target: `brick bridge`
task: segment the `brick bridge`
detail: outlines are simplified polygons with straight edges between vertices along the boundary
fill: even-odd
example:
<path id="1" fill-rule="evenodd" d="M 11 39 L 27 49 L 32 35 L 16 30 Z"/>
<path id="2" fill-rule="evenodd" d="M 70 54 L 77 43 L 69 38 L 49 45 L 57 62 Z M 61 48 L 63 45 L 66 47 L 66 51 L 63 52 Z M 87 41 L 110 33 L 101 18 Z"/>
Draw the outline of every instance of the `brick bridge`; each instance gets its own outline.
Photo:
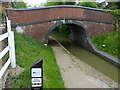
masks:
<path id="1" fill-rule="evenodd" d="M 30 36 L 35 39 L 43 42 L 46 43 L 48 42 L 49 36 L 52 30 L 54 30 L 56 27 L 61 25 L 64 24 L 71 26 L 71 29 L 73 40 L 79 44 L 85 47 L 90 49 L 92 43 L 89 41 L 89 37 L 92 37 L 96 35 L 101 34 L 109 33 L 114 31 L 114 25 L 115 19 L 110 10 L 106 10 L 100 9 L 91 8 L 79 6 L 72 6 L 64 5 L 60 5 L 58 6 L 50 6 L 38 8 L 28 9 L 8 9 L 7 11 L 7 15 L 12 22 L 12 27 L 20 26 L 24 31 L 22 32 L 25 34 Z"/>

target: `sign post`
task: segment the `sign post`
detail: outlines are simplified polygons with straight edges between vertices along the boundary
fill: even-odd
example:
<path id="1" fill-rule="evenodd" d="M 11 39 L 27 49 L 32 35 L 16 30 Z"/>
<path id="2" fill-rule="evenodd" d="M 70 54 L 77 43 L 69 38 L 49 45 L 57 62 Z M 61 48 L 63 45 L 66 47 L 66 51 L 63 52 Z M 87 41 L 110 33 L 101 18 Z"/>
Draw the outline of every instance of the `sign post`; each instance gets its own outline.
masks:
<path id="1" fill-rule="evenodd" d="M 43 59 L 42 58 L 38 60 L 34 63 L 32 65 L 30 69 L 31 75 L 31 83 L 32 81 L 31 89 L 34 90 L 42 90 L 43 88 L 43 72 L 42 67 Z"/>

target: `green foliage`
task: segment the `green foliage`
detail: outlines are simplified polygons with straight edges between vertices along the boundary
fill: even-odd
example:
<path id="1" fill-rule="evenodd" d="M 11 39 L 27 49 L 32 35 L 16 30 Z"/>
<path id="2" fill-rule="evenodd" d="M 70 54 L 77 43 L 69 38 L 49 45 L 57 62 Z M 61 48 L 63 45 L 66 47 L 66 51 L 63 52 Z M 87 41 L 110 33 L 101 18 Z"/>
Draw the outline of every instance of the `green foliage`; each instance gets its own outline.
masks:
<path id="1" fill-rule="evenodd" d="M 30 72 L 30 67 L 34 62 L 42 57 L 43 59 L 43 78 L 44 78 L 43 80 L 44 86 L 42 87 L 47 88 L 64 88 L 64 84 L 60 74 L 58 66 L 57 66 L 55 57 L 53 53 L 53 51 L 50 47 L 46 47 L 41 43 L 38 41 L 34 40 L 31 38 L 27 36 L 16 33 L 15 34 L 15 40 L 16 50 L 16 54 L 17 64 L 21 67 L 25 69 L 25 70 L 22 74 L 18 76 L 16 75 L 13 77 L 11 87 L 14 88 L 29 88 L 31 87 Z"/>
<path id="2" fill-rule="evenodd" d="M 0 19 L 2 19 L 2 13 L 0 13 Z"/>
<path id="3" fill-rule="evenodd" d="M 0 19 L 2 19 L 3 21 L 4 17 L 4 13 L 0 13 Z"/>
<path id="4" fill-rule="evenodd" d="M 116 18 L 116 19 L 120 21 L 120 9 L 116 10 L 113 10 L 112 12 Z"/>
<path id="5" fill-rule="evenodd" d="M 116 57 L 120 58 L 120 56 L 118 56 L 118 50 L 120 50 L 120 44 L 119 46 L 120 43 L 118 39 L 120 33 L 116 31 L 113 32 L 108 34 L 100 35 L 98 35 L 92 38 L 92 41 L 98 49 L 106 52 Z M 105 45 L 105 48 L 102 47 L 102 45 Z"/>
<path id="6" fill-rule="evenodd" d="M 120 9 L 118 10 L 113 10 L 112 12 L 116 19 L 116 21 L 114 26 L 115 30 L 118 30 L 118 28 L 120 25 Z"/>
<path id="7" fill-rule="evenodd" d="M 57 5 L 75 5 L 75 2 L 58 2 L 57 0 L 53 0 L 51 1 L 46 3 L 44 6 L 48 6 Z"/>
<path id="8" fill-rule="evenodd" d="M 22 1 L 23 2 L 12 2 L 12 7 L 15 8 L 27 8 L 26 4 Z"/>
<path id="9" fill-rule="evenodd" d="M 76 5 L 78 6 L 82 6 L 95 8 L 99 8 L 99 6 L 94 2 L 80 2 L 80 3 Z"/>
<path id="10" fill-rule="evenodd" d="M 73 2 L 64 2 L 64 5 L 75 5 L 77 3 Z"/>
<path id="11" fill-rule="evenodd" d="M 107 4 L 106 9 L 115 10 L 116 9 L 120 9 L 120 2 L 108 2 L 108 6 Z"/>
<path id="12" fill-rule="evenodd" d="M 48 2 L 43 6 L 49 6 L 58 5 L 62 5 L 62 2 Z"/>
<path id="13" fill-rule="evenodd" d="M 71 30 L 70 26 L 66 25 L 61 25 L 55 28 L 56 33 L 57 32 L 63 34 L 64 37 L 68 38 L 71 33 L 71 32 L 70 28 Z"/>

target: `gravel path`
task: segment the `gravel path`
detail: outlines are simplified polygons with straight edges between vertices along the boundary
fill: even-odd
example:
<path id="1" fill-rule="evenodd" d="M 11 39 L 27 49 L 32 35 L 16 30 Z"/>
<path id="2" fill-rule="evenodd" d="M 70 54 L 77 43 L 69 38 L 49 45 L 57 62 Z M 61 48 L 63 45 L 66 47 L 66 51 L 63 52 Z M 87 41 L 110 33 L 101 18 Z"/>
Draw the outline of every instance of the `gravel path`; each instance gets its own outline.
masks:
<path id="1" fill-rule="evenodd" d="M 113 88 L 118 87 L 117 83 L 112 80 L 96 70 L 83 62 L 79 59 L 70 54 L 67 50 L 66 52 L 65 50 L 62 46 L 58 45 L 53 45 L 52 47 L 56 57 L 58 66 L 59 66 L 64 82 L 66 88 L 111 88 L 111 87 Z"/>

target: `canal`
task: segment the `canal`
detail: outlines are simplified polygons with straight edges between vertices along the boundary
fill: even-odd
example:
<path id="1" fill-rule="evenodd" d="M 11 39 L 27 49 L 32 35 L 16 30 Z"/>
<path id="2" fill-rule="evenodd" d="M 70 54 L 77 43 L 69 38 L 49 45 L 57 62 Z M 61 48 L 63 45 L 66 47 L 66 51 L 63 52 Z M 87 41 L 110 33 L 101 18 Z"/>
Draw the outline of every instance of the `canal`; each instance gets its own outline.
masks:
<path id="1" fill-rule="evenodd" d="M 119 80 L 118 76 L 120 69 L 117 68 L 119 67 L 109 62 L 98 56 L 87 50 L 86 49 L 79 46 L 70 40 L 70 39 L 63 37 L 61 33 L 52 32 L 51 35 L 53 37 L 59 42 L 72 54 L 76 57 L 88 64 L 100 72 L 101 72 L 115 81 L 120 83 Z"/>

